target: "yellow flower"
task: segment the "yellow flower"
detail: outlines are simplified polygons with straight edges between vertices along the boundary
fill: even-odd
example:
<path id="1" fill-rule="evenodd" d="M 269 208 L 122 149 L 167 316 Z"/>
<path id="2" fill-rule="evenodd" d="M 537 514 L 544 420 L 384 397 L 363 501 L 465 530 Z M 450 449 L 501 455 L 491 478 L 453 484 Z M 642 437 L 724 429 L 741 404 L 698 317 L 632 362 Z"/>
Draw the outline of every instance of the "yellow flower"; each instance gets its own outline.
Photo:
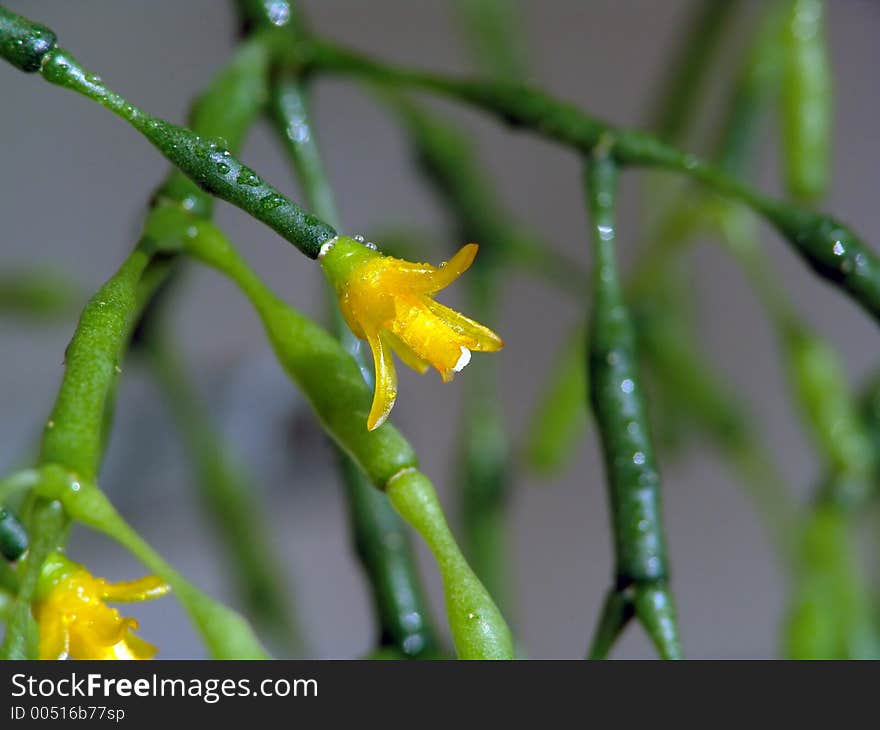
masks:
<path id="1" fill-rule="evenodd" d="M 138 624 L 133 618 L 123 618 L 117 609 L 107 606 L 105 601 L 124 602 L 141 601 L 159 597 L 171 590 L 158 576 L 150 575 L 133 581 L 114 583 L 93 576 L 82 566 L 72 562 L 59 553 L 54 553 L 47 561 L 42 570 L 33 612 L 39 628 L 39 659 L 150 659 L 156 654 L 156 648 L 133 633 Z"/>
<path id="2" fill-rule="evenodd" d="M 471 266 L 478 249 L 477 244 L 469 244 L 460 249 L 449 261 L 439 267 L 424 263 L 414 263 L 384 255 L 352 239 L 341 237 L 323 245 L 320 257 L 324 270 L 335 288 L 344 318 L 355 335 L 368 341 L 373 354 L 376 378 L 373 402 L 367 422 L 369 431 L 379 427 L 389 415 L 397 396 L 397 379 L 391 352 L 395 352 L 402 362 L 421 373 L 434 366 L 446 383 L 469 363 L 472 351 L 493 352 L 502 348 L 503 341 L 488 328 L 435 301 L 436 293 L 448 286 Z"/>

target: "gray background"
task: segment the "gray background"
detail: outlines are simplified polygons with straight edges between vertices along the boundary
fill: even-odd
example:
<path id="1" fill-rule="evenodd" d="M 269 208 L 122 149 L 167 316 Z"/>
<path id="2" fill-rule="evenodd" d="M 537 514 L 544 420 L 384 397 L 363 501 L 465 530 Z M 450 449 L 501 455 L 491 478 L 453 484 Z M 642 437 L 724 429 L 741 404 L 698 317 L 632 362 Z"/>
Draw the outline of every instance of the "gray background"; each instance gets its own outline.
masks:
<path id="1" fill-rule="evenodd" d="M 255 317 L 235 290 L 211 271 L 195 270 L 177 303 L 176 339 L 271 507 L 272 539 L 282 554 L 315 657 L 356 657 L 371 648 L 372 628 L 363 581 L 349 549 L 342 502 L 325 447 L 306 414 L 290 419 L 299 398 L 273 361 Z M 16 269 L 49 262 L 92 291 L 113 271 L 134 242 L 146 199 L 167 165 L 134 131 L 91 102 L 5 67 L 0 72 L 2 266 Z M 665 467 L 665 509 L 686 651 L 690 657 L 769 657 L 776 654 L 786 586 L 746 497 L 712 453 L 693 453 L 684 462 Z M 531 657 L 576 658 L 583 654 L 610 574 L 610 551 L 602 475 L 592 434 L 565 475 L 546 483 L 521 472 L 510 513 L 518 606 L 512 620 Z M 229 55 L 235 29 L 225 1 L 9 0 L 8 6 L 53 26 L 65 46 L 128 98 L 157 115 L 181 122 L 189 99 Z M 692 2 L 675 0 L 525 1 L 531 67 L 538 83 L 601 116 L 625 124 L 639 124 Z M 213 537 L 193 506 L 185 462 L 149 378 L 134 364 L 126 370 L 115 432 L 102 482 L 120 509 L 181 571 L 214 594 L 231 601 Z M 394 126 L 352 82 L 329 79 L 318 84 L 315 113 L 327 162 L 349 232 L 368 232 L 391 222 L 446 231 L 440 209 L 420 181 Z M 753 408 L 788 481 L 805 495 L 818 467 L 792 414 L 771 331 L 741 275 L 717 247 L 704 245 L 698 252 L 701 333 L 710 356 Z M 836 101 L 834 184 L 827 206 L 872 241 L 879 231 L 876 79 L 880 5 L 872 0 L 835 0 L 829 4 Z M 554 146 L 455 109 L 480 146 L 483 161 L 519 220 L 545 233 L 546 243 L 586 260 L 585 226 L 576 156 Z M 448 2 L 323 0 L 304 3 L 317 31 L 388 59 L 451 72 L 467 71 L 468 60 Z M 581 315 L 582 305 L 522 276 L 510 277 L 502 314 L 490 324 L 506 339 L 500 367 L 506 412 L 513 434 L 521 434 L 558 345 Z M 0 320 L 0 466 L 10 467 L 23 461 L 56 390 L 72 320 L 42 329 Z M 876 328 L 852 304 L 814 278 L 778 239 L 765 235 L 769 265 L 809 320 L 840 349 L 855 379 L 875 366 Z M 462 388 L 403 372 L 395 420 L 410 437 L 452 516 L 455 509 L 450 461 Z M 262 276 L 297 308 L 320 316 L 320 281 L 315 268 L 267 229 L 222 203 L 217 218 Z M 136 607 L 145 637 L 160 645 L 162 658 L 203 656 L 203 649 L 174 600 Z M 71 544 L 72 557 L 113 578 L 130 577 L 141 570 L 120 548 L 80 529 Z M 242 159 L 284 190 L 298 195 L 268 128 L 259 126 L 243 150 Z M 639 231 L 636 175 L 629 174 L 621 216 L 623 256 L 630 256 Z M 741 46 L 735 43 L 722 52 L 728 61 L 711 86 L 712 109 L 702 127 L 711 130 Z M 640 630 L 630 629 L 616 654 L 622 658 L 652 655 Z M 761 185 L 776 191 L 776 147 L 767 135 Z M 420 549 L 423 571 L 438 615 L 442 619 L 439 580 L 429 557 Z"/>

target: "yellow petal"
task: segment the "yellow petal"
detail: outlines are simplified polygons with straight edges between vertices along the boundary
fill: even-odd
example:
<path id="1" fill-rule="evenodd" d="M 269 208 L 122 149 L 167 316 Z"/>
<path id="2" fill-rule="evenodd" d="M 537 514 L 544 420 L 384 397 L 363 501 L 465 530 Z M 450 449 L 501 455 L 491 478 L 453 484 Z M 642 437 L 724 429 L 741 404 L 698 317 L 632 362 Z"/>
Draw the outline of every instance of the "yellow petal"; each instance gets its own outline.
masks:
<path id="1" fill-rule="evenodd" d="M 448 286 L 471 266 L 477 254 L 479 247 L 476 243 L 471 243 L 464 246 L 447 262 L 442 266 L 436 269 L 431 278 L 431 287 L 425 293 L 435 293 Z"/>
<path id="2" fill-rule="evenodd" d="M 381 336 L 384 337 L 393 350 L 404 364 L 423 375 L 430 367 L 430 363 L 420 357 L 417 353 L 398 337 L 389 331 L 384 331 Z"/>
<path id="3" fill-rule="evenodd" d="M 459 335 L 425 305 L 429 297 L 410 297 L 397 297 L 395 318 L 390 322 L 391 331 L 421 359 L 427 362 L 438 371 L 445 382 L 450 381 L 462 354 Z"/>
<path id="4" fill-rule="evenodd" d="M 463 338 L 462 344 L 471 350 L 486 352 L 492 352 L 500 350 L 503 346 L 503 342 L 500 337 L 491 330 L 483 325 L 430 298 L 426 297 L 424 302 L 428 309 L 439 318 L 451 329 Z"/>
<path id="5" fill-rule="evenodd" d="M 112 583 L 102 580 L 100 582 L 100 595 L 103 600 L 118 602 L 130 602 L 143 601 L 163 596 L 170 591 L 170 587 L 159 577 L 155 575 L 148 575 L 138 579 L 130 581 Z"/>
<path id="6" fill-rule="evenodd" d="M 393 407 L 397 393 L 397 379 L 390 348 L 386 347 L 378 332 L 367 333 L 367 338 L 373 354 L 375 374 L 375 385 L 373 401 L 367 422 L 367 428 L 371 431 L 379 427 L 384 423 Z"/>
<path id="7" fill-rule="evenodd" d="M 143 660 L 152 659 L 157 652 L 157 648 L 152 644 L 148 642 L 131 632 L 129 632 L 125 639 L 112 647 L 116 659 Z"/>
<path id="8" fill-rule="evenodd" d="M 46 610 L 38 616 L 39 639 L 38 648 L 38 655 L 41 660 L 54 660 L 66 658 L 69 651 L 69 637 L 66 624 L 62 616 Z"/>

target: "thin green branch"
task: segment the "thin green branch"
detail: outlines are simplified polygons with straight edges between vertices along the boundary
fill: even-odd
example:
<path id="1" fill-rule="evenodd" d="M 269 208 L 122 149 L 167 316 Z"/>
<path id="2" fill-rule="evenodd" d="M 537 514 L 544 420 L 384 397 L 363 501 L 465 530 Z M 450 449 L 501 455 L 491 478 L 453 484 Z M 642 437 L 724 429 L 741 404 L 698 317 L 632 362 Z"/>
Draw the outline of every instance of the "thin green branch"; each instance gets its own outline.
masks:
<path id="1" fill-rule="evenodd" d="M 301 62 L 316 71 L 357 76 L 388 85 L 417 89 L 450 97 L 493 114 L 514 126 L 526 128 L 587 155 L 591 154 L 601 138 L 606 140 L 609 155 L 620 165 L 657 167 L 684 174 L 721 194 L 746 205 L 773 225 L 815 272 L 847 293 L 876 319 L 880 319 L 880 259 L 853 231 L 832 217 L 795 204 L 770 198 L 718 168 L 641 131 L 618 128 L 585 114 L 576 106 L 529 87 L 498 82 L 463 79 L 410 70 L 385 64 L 327 42 L 313 41 L 304 47 Z"/>
<path id="2" fill-rule="evenodd" d="M 589 156 L 601 137 L 607 140 L 608 152 L 618 164 L 660 167 L 682 173 L 747 206 L 770 222 L 816 273 L 844 291 L 873 316 L 880 319 L 880 260 L 856 233 L 832 217 L 795 204 L 772 199 L 717 168 L 646 133 L 618 128 L 583 113 L 578 107 L 526 86 L 462 79 L 392 67 L 326 42 L 308 41 L 290 53 L 307 69 L 362 76 L 386 84 L 406 86 L 444 95 L 477 106 L 517 126 L 525 127 Z M 268 225 L 308 256 L 316 259 L 322 244 L 337 235 L 332 227 L 307 213 L 234 157 L 220 140 L 205 139 L 189 130 L 150 116 L 107 88 L 97 76 L 86 71 L 66 50 L 56 47 L 52 32 L 0 7 L 0 55 L 24 71 L 38 70 L 46 80 L 85 95 L 125 119 L 200 187 L 238 207 Z"/>
<path id="3" fill-rule="evenodd" d="M 681 649 L 669 585 L 669 573 L 660 502 L 660 477 L 655 463 L 638 370 L 635 331 L 625 303 L 617 267 L 615 245 L 615 205 L 617 172 L 614 161 L 603 155 L 601 146 L 586 168 L 587 201 L 592 221 L 594 261 L 593 294 L 589 348 L 590 398 L 599 431 L 606 471 L 616 561 L 614 590 L 630 601 L 636 616 L 665 658 L 681 658 Z M 608 624 L 603 618 L 600 629 Z"/>

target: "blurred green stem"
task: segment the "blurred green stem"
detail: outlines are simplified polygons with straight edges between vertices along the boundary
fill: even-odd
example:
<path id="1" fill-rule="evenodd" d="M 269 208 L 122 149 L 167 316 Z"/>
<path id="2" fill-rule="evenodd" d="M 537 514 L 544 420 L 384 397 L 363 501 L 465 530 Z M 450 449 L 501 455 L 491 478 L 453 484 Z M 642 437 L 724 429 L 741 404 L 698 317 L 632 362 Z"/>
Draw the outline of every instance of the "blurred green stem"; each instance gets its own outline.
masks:
<path id="1" fill-rule="evenodd" d="M 215 429 L 207 410 L 175 349 L 157 335 L 148 341 L 145 355 L 177 428 L 184 450 L 191 462 L 202 503 L 216 530 L 224 557 L 221 562 L 227 565 L 245 612 L 257 626 L 264 629 L 273 643 L 293 654 L 302 653 L 303 645 L 293 608 L 284 593 L 283 569 L 270 542 L 271 534 L 259 504 L 252 479 L 232 454 L 230 447 Z"/>

